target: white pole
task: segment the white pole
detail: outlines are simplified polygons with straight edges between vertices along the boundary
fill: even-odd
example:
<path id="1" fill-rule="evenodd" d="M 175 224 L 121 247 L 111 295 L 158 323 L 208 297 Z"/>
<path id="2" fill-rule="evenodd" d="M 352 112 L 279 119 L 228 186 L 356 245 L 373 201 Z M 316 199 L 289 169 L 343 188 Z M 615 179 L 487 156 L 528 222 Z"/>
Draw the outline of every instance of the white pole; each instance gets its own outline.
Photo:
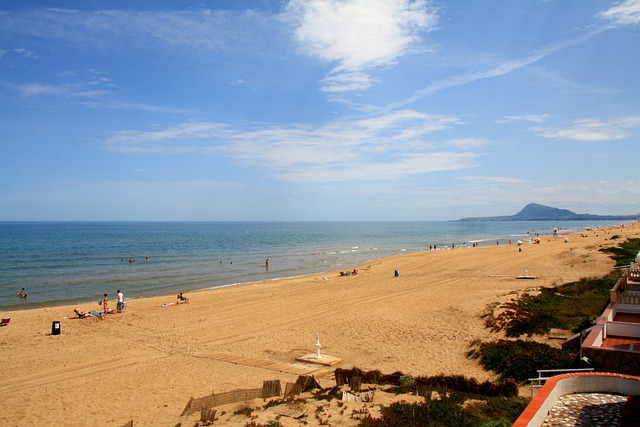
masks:
<path id="1" fill-rule="evenodd" d="M 320 343 L 319 333 L 317 333 L 316 336 L 316 341 L 315 346 L 316 350 L 316 354 L 315 358 L 318 359 L 322 358 L 321 354 L 320 353 L 321 344 Z"/>

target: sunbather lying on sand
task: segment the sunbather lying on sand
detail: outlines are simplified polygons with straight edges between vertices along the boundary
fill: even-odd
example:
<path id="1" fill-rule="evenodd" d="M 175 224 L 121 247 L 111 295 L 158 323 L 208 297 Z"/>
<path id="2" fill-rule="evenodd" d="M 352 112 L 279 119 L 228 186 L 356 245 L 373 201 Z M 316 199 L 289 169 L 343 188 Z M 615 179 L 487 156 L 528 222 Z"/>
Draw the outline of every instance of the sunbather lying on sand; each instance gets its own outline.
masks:
<path id="1" fill-rule="evenodd" d="M 89 312 L 87 312 L 79 310 L 77 308 L 73 310 L 79 318 L 96 317 Z"/>

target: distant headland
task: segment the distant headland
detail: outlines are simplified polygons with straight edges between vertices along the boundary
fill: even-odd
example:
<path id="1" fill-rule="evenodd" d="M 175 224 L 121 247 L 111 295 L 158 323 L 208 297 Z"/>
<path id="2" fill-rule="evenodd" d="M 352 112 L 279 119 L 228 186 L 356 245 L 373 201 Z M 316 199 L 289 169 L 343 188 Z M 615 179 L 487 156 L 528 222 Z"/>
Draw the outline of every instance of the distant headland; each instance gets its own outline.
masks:
<path id="1" fill-rule="evenodd" d="M 640 219 L 640 214 L 634 215 L 602 215 L 578 214 L 569 210 L 551 207 L 534 203 L 530 203 L 524 207 L 521 211 L 514 215 L 506 216 L 480 217 L 461 218 L 460 221 L 524 221 L 565 220 L 629 220 Z"/>

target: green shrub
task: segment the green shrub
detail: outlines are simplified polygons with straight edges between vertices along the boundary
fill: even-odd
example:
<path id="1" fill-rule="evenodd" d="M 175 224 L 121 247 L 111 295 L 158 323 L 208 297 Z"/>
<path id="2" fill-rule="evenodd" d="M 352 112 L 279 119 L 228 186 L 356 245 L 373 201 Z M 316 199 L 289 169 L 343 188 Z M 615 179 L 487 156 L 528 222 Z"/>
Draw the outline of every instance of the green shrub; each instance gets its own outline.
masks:
<path id="1" fill-rule="evenodd" d="M 578 324 L 573 330 L 574 334 L 579 332 L 590 328 L 594 323 L 592 319 L 588 316 L 585 316 Z"/>
<path id="2" fill-rule="evenodd" d="M 524 334 L 530 336 L 534 334 L 541 334 L 545 333 L 558 322 L 553 306 L 557 304 L 557 299 L 561 298 L 560 296 L 552 293 L 543 296 L 545 289 L 543 289 L 541 294 L 537 296 L 533 296 L 527 293 L 522 294 L 518 299 L 507 302 L 501 305 L 503 311 L 495 319 L 492 329 L 494 332 L 505 330 L 507 336 L 512 337 L 517 337 Z"/>
<path id="3" fill-rule="evenodd" d="M 610 253 L 612 259 L 616 260 L 616 266 L 622 266 L 629 265 L 634 259 L 640 250 L 640 238 L 633 238 L 621 243 L 616 247 L 606 248 L 600 249 L 600 251 Z"/>
<path id="4" fill-rule="evenodd" d="M 460 393 L 452 392 L 447 396 L 441 396 L 441 399 L 420 403 L 397 402 L 385 407 L 381 407 L 381 417 L 373 419 L 369 414 L 361 420 L 359 425 L 363 427 L 471 427 L 483 426 L 490 427 L 511 426 L 527 405 L 527 400 L 519 397 L 505 398 L 492 397 L 480 402 L 463 406 L 466 397 Z"/>
<path id="5" fill-rule="evenodd" d="M 613 272 L 608 275 L 598 278 L 587 278 L 552 288 L 541 288 L 538 296 L 524 293 L 519 298 L 506 302 L 499 306 L 503 310 L 495 318 L 492 313 L 486 314 L 485 325 L 495 332 L 504 330 L 508 337 L 531 336 L 535 334 L 544 334 L 549 332 L 551 328 L 574 330 L 585 323 L 585 318 L 593 319 L 600 315 L 609 302 L 609 292 L 615 285 L 619 278 L 620 272 Z"/>
<path id="6" fill-rule="evenodd" d="M 395 388 L 395 392 L 399 394 L 403 394 L 408 393 L 415 390 L 415 384 L 416 386 L 415 380 L 412 376 L 406 375 L 402 375 L 399 379 L 396 387 Z"/>
<path id="7" fill-rule="evenodd" d="M 512 397 L 518 395 L 517 383 L 511 380 L 495 383 L 488 381 L 480 383 L 474 378 L 461 375 L 437 375 L 429 377 L 419 377 L 415 379 L 417 383 L 426 385 L 436 389 L 452 390 L 463 393 L 478 395 L 489 397 Z"/>
<path id="8" fill-rule="evenodd" d="M 576 359 L 576 354 L 565 350 L 556 349 L 544 344 L 532 341 L 518 340 L 514 341 L 504 340 L 500 340 L 482 344 L 479 348 L 481 365 L 487 370 L 491 370 L 499 374 L 501 379 L 506 380 L 510 379 L 520 382 L 538 376 L 537 370 L 546 369 L 565 369 L 571 367 Z"/>
<path id="9" fill-rule="evenodd" d="M 490 397 L 475 404 L 467 405 L 466 410 L 472 414 L 482 422 L 481 426 L 489 427 L 493 426 L 497 427 L 502 425 L 511 426 L 524 410 L 528 404 L 530 400 L 517 396 L 508 398 L 500 397 Z"/>
<path id="10" fill-rule="evenodd" d="M 404 427 L 411 427 L 420 426 L 429 427 L 433 426 L 462 427 L 476 427 L 478 424 L 478 419 L 462 409 L 456 400 L 449 398 L 421 403 L 396 402 L 386 407 L 381 407 L 381 417 L 375 419 L 368 415 L 360 422 L 360 426 L 367 427 L 381 427 L 385 426 Z"/>
<path id="11" fill-rule="evenodd" d="M 504 418 L 500 418 L 502 419 L 489 421 L 481 424 L 479 427 L 511 427 L 513 423 L 513 422 L 508 419 Z"/>

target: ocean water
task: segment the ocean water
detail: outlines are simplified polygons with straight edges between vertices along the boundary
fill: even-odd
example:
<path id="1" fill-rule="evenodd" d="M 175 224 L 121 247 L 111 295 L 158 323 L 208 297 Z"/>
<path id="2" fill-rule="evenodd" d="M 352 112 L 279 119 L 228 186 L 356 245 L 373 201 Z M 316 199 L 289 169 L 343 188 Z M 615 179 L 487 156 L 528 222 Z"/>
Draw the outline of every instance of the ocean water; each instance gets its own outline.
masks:
<path id="1" fill-rule="evenodd" d="M 620 221 L 587 221 L 466 222 L 451 221 L 447 222 L 0 222 L 0 308 L 11 309 L 97 302 L 105 292 L 114 299 L 116 290 L 121 289 L 127 299 L 192 291 L 316 273 L 350 269 L 365 262 L 393 255 L 428 250 L 432 244 L 439 250 L 468 247 L 474 242 L 484 245 L 506 244 L 531 237 L 551 235 L 556 226 L 563 233 L 581 232 L 586 229 L 624 224 Z M 17 292 L 24 287 L 29 295 L 27 299 L 20 299 Z M 268 257 L 269 268 L 264 267 Z"/>

